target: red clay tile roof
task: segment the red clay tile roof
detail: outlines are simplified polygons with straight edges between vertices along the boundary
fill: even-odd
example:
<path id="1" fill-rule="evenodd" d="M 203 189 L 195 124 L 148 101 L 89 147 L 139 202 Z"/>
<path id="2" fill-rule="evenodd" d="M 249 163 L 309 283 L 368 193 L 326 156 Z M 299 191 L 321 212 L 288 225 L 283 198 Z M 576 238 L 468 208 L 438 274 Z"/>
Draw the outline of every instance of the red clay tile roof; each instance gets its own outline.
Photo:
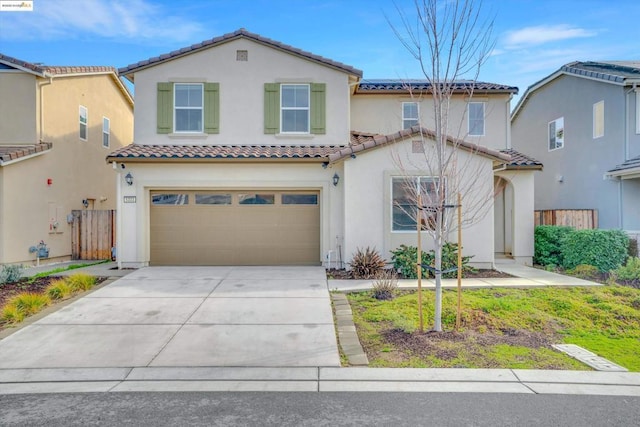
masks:
<path id="1" fill-rule="evenodd" d="M 351 138 L 352 144 L 337 151 L 329 155 L 329 162 L 333 163 L 350 156 L 355 155 L 370 149 L 401 141 L 416 135 L 422 135 L 435 140 L 435 132 L 416 125 L 411 128 L 405 129 L 389 135 L 378 135 L 353 132 Z M 459 147 L 467 151 L 489 157 L 496 161 L 503 162 L 511 161 L 511 156 L 498 151 L 461 140 L 448 137 L 447 140 L 451 145 L 455 144 Z"/>
<path id="2" fill-rule="evenodd" d="M 422 93 L 429 92 L 431 88 L 431 82 L 424 79 L 407 79 L 403 80 L 385 79 L 363 79 L 356 88 L 356 94 L 379 93 Z M 518 88 L 513 86 L 468 80 L 460 80 L 452 82 L 454 92 L 458 92 L 467 93 L 472 90 L 477 93 L 501 93 L 518 94 Z"/>
<path id="3" fill-rule="evenodd" d="M 117 75 L 117 68 L 110 66 L 49 66 L 41 64 L 35 64 L 5 55 L 0 54 L 0 61 L 2 61 L 15 66 L 32 71 L 40 75 L 49 74 L 53 75 L 72 74 L 99 73 L 113 73 Z"/>
<path id="4" fill-rule="evenodd" d="M 340 146 L 231 146 L 205 145 L 150 145 L 132 144 L 115 151 L 107 156 L 107 161 L 136 160 L 187 159 L 191 160 L 204 159 L 301 159 L 320 161 L 326 161 L 328 155 L 344 147 Z"/>
<path id="5" fill-rule="evenodd" d="M 0 145 L 0 165 L 5 163 L 11 161 L 34 154 L 50 150 L 53 144 L 50 142 L 43 142 L 33 145 L 28 145 L 10 146 Z"/>
<path id="6" fill-rule="evenodd" d="M 43 67 L 39 65 L 31 63 L 12 57 L 6 55 L 0 54 L 0 61 L 8 63 L 16 66 L 22 68 L 30 70 L 38 74 L 43 75 L 45 71 Z"/>
<path id="7" fill-rule="evenodd" d="M 180 57 L 241 38 L 245 38 L 310 60 L 315 61 L 338 70 L 361 77 L 363 72 L 353 67 L 294 47 L 250 32 L 241 27 L 241 29 L 186 47 L 155 57 L 135 63 L 119 69 L 120 74 L 126 76 L 142 69 L 150 67 L 162 62 Z"/>
<path id="8" fill-rule="evenodd" d="M 532 169 L 543 170 L 543 164 L 535 159 L 517 151 L 513 149 L 501 149 L 500 152 L 511 156 L 511 162 L 506 164 L 507 169 Z"/>

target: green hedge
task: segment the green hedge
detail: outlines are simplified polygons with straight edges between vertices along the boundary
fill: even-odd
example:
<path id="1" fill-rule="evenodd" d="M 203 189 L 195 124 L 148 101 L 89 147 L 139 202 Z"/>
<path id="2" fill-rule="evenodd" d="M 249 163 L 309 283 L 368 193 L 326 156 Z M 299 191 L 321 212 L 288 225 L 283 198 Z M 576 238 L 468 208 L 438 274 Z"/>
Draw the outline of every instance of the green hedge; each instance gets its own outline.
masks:
<path id="1" fill-rule="evenodd" d="M 550 265 L 561 266 L 563 262 L 561 246 L 563 239 L 575 230 L 571 227 L 561 226 L 542 225 L 535 228 L 534 235 L 534 263 L 545 266 Z"/>
<path id="2" fill-rule="evenodd" d="M 602 272 L 607 272 L 616 269 L 625 263 L 627 256 L 629 241 L 627 234 L 621 230 L 603 230 L 595 229 L 593 230 L 576 230 L 571 232 L 563 238 L 561 242 L 562 264 L 565 269 L 574 268 L 579 265 L 584 264 L 592 265 L 596 267 Z"/>

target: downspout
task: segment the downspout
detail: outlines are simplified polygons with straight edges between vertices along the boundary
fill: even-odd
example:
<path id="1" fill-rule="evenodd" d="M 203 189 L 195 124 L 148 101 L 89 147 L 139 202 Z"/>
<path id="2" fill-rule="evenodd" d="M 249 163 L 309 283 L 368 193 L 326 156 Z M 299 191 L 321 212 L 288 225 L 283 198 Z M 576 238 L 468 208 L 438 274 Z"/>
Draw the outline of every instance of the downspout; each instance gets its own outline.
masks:
<path id="1" fill-rule="evenodd" d="M 45 72 L 44 77 L 49 79 L 46 81 L 42 81 L 38 82 L 39 93 L 40 109 L 40 124 L 39 141 L 44 143 L 44 103 L 43 88 L 44 86 L 52 84 L 53 76 Z"/>
<path id="2" fill-rule="evenodd" d="M 116 173 L 116 208 L 117 206 L 116 215 L 116 256 L 117 266 L 119 270 L 122 269 L 122 259 L 121 255 L 122 251 L 118 247 L 122 242 L 122 206 L 119 204 L 122 199 L 121 192 L 121 171 L 118 164 L 114 161 L 111 165 Z"/>
<path id="3" fill-rule="evenodd" d="M 511 120 L 510 103 L 513 97 L 513 94 L 510 94 L 509 97 L 506 102 L 506 122 L 505 120 L 506 126 L 506 149 L 510 149 L 512 148 L 511 139 Z"/>

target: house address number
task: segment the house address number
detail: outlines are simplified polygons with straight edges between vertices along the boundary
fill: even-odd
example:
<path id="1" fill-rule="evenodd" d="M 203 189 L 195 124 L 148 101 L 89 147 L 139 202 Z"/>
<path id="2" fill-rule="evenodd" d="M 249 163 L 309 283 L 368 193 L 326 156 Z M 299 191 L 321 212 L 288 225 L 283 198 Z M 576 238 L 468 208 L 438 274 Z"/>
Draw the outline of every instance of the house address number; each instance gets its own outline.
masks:
<path id="1" fill-rule="evenodd" d="M 123 199 L 124 203 L 136 203 L 136 196 L 124 196 Z"/>

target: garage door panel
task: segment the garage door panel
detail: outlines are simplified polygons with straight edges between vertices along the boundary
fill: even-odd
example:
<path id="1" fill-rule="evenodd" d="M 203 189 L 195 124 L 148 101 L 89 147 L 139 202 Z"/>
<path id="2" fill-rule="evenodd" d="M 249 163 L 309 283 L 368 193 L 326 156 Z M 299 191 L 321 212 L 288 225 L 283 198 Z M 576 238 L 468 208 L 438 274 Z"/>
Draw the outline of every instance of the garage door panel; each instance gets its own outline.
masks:
<path id="1" fill-rule="evenodd" d="M 286 191 L 287 197 L 282 197 L 283 192 L 273 190 L 254 192 L 182 192 L 189 195 L 180 199 L 186 204 L 178 205 L 150 205 L 151 265 L 318 265 L 320 261 L 320 224 L 319 193 L 311 191 L 302 192 L 303 196 L 291 197 L 292 191 Z M 243 200 L 255 201 L 255 194 L 260 194 L 260 202 L 273 200 L 273 204 L 239 204 L 240 196 L 245 195 Z M 316 204 L 290 204 L 296 202 Z M 155 198 L 163 201 L 164 195 Z M 219 202 L 232 204 L 213 204 Z M 165 190 L 162 194 L 172 193 Z"/>

